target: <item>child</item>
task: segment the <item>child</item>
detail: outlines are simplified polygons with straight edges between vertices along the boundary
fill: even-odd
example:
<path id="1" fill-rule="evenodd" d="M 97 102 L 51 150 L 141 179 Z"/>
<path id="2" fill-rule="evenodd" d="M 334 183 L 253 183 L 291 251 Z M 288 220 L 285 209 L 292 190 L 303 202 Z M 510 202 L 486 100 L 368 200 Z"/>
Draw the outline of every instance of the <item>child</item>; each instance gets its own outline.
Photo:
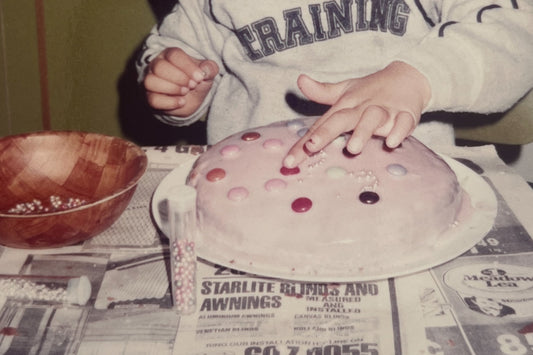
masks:
<path id="1" fill-rule="evenodd" d="M 279 0 L 252 2 L 245 0 L 181 0 L 174 9 L 148 36 L 138 67 L 150 105 L 161 113 L 160 120 L 175 125 L 187 125 L 204 116 L 208 110 L 208 142 L 214 143 L 235 132 L 276 121 L 311 115 L 321 116 L 310 130 L 289 152 L 284 162 L 287 167 L 297 166 L 310 154 L 319 150 L 343 132 L 354 131 L 346 146 L 353 153 L 358 153 L 373 134 L 385 137 L 387 145 L 394 149 L 411 132 L 427 144 L 446 138 L 453 143 L 452 126 L 437 122 L 419 123 L 422 112 L 442 110 L 488 113 L 506 110 L 533 86 L 533 4 L 527 0 L 449 0 L 331 0 L 327 1 Z"/>

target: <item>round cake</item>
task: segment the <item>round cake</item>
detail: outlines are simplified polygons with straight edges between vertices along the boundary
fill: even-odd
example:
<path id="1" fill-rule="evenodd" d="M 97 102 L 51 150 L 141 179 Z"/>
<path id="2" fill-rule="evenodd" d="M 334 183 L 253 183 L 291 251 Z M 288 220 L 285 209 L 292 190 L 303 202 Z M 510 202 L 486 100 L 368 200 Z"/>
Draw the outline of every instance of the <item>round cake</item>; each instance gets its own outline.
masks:
<path id="1" fill-rule="evenodd" d="M 310 118 L 279 122 L 239 133 L 231 136 L 213 146 L 196 161 L 186 182 L 197 189 L 198 220 L 201 232 L 200 244 L 233 258 L 225 263 L 248 264 L 261 264 L 291 273 L 319 273 L 322 265 L 332 274 L 337 270 L 353 269 L 354 273 L 368 265 L 396 258 L 399 263 L 426 248 L 432 248 L 458 221 L 460 213 L 468 202 L 468 197 L 459 184 L 455 173 L 442 158 L 413 137 L 409 137 L 397 149 L 387 149 L 382 138 L 373 137 L 359 155 L 350 154 L 345 147 L 349 135 L 343 135 L 294 169 L 283 168 L 282 162 L 289 149 L 308 129 L 314 121 Z"/>

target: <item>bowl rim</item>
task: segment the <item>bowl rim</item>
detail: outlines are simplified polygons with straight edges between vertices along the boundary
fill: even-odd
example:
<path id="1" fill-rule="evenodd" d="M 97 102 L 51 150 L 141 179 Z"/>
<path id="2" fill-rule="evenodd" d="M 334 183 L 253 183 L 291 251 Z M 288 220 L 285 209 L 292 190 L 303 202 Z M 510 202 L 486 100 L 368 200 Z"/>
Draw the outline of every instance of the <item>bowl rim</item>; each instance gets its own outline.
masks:
<path id="1" fill-rule="evenodd" d="M 118 196 L 137 186 L 140 180 L 146 172 L 148 167 L 148 159 L 145 150 L 140 146 L 130 141 L 130 140 L 119 137 L 100 133 L 72 130 L 43 130 L 34 132 L 24 133 L 0 137 L 0 142 L 11 139 L 20 138 L 25 138 L 35 136 L 45 136 L 58 134 L 62 135 L 71 134 L 80 134 L 84 136 L 92 135 L 107 138 L 116 139 L 121 141 L 135 150 L 141 160 L 140 169 L 131 181 L 127 185 L 110 195 L 95 201 L 65 210 L 41 213 L 18 214 L 14 213 L 7 213 L 0 211 L 0 218 L 17 218 L 21 219 L 40 218 L 66 214 L 85 210 L 113 199 Z"/>

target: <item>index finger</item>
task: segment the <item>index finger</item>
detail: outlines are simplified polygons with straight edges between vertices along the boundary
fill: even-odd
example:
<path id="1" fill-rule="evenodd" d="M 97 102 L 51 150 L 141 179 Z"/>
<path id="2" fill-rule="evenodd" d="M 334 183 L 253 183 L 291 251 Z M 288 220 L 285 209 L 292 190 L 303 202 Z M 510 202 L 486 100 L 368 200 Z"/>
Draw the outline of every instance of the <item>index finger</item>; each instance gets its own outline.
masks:
<path id="1" fill-rule="evenodd" d="M 353 114 L 352 110 L 347 109 L 339 110 L 332 108 L 317 120 L 309 129 L 291 148 L 283 161 L 283 165 L 288 168 L 293 168 L 300 164 L 308 157 L 313 155 L 341 134 L 351 129 L 350 128 L 343 116 Z"/>
<path id="2" fill-rule="evenodd" d="M 302 161 L 306 159 L 306 157 L 311 155 L 311 153 L 307 151 L 305 147 L 305 143 L 309 140 L 309 132 L 298 140 L 291 148 L 287 154 L 283 161 L 283 166 L 289 168 L 293 168 L 299 165 Z"/>

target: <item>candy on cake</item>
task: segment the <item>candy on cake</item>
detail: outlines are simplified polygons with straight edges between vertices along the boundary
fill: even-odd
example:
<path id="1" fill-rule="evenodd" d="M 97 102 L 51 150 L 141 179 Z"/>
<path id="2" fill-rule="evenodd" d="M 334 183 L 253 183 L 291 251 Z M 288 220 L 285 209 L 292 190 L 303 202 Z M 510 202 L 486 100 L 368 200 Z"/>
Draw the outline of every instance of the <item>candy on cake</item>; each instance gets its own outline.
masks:
<path id="1" fill-rule="evenodd" d="M 298 120 L 279 122 L 233 135 L 214 145 L 197 160 L 188 177 L 188 183 L 197 189 L 198 220 L 204 245 L 234 256 L 241 263 L 267 263 L 277 268 L 315 273 L 319 270 L 305 270 L 322 266 L 333 272 L 350 267 L 355 269 L 392 258 L 402 261 L 423 250 L 430 250 L 442 238 L 447 238 L 448 232 L 469 212 L 469 198 L 460 185 L 454 172 L 442 158 L 413 137 L 407 138 L 400 147 L 392 150 L 386 147 L 382 138 L 374 137 L 359 155 L 350 154 L 345 148 L 348 135 L 341 136 L 296 168 L 288 169 L 282 166 L 283 158 L 294 143 L 303 136 L 314 121 L 311 117 Z"/>

